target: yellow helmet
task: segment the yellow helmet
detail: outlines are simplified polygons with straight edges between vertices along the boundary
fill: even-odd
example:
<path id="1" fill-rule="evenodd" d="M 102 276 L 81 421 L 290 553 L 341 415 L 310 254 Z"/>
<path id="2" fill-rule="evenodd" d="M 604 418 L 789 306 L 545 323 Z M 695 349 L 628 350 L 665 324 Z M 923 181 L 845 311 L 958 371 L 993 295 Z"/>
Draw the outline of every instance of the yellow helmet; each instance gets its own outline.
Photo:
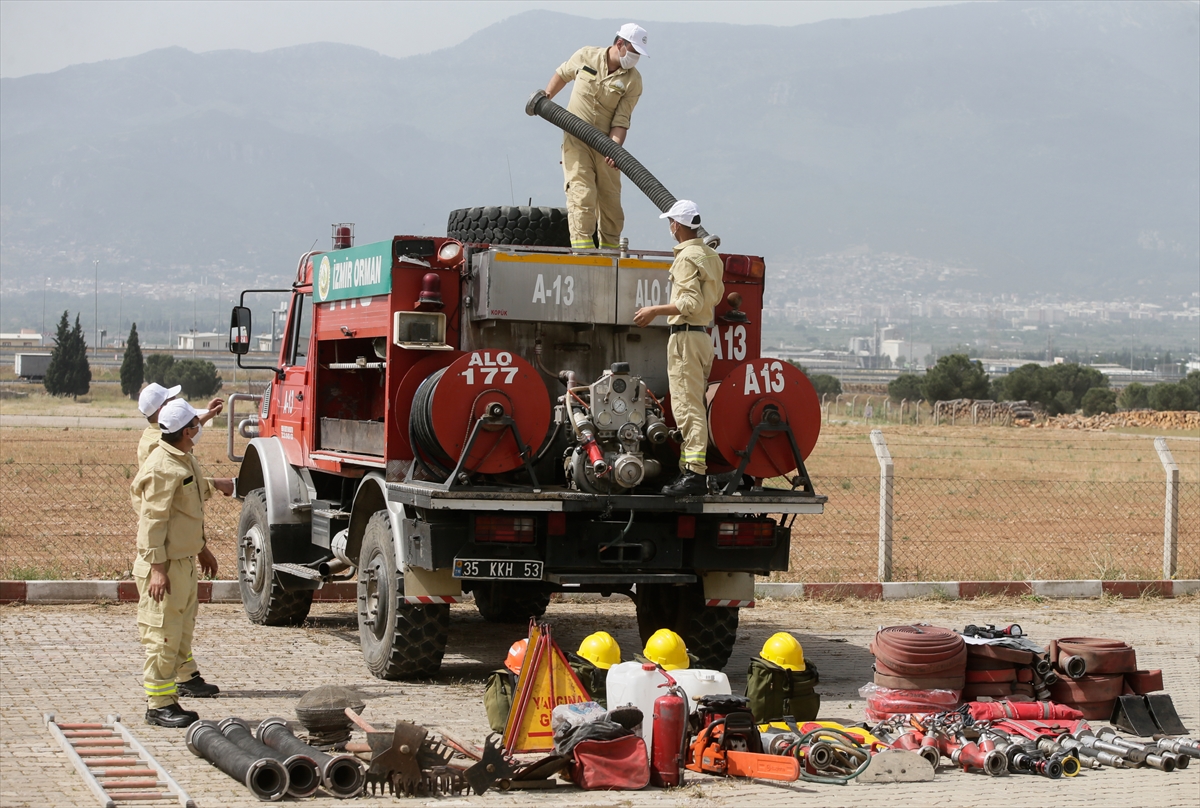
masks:
<path id="1" fill-rule="evenodd" d="M 644 657 L 657 664 L 665 670 L 685 669 L 691 667 L 685 643 L 679 635 L 668 629 L 663 628 L 658 630 L 650 637 L 645 646 L 643 653 Z"/>
<path id="2" fill-rule="evenodd" d="M 802 646 L 791 634 L 784 632 L 778 632 L 770 637 L 763 645 L 760 655 L 763 659 L 790 670 L 803 671 L 806 667 Z"/>
<path id="3" fill-rule="evenodd" d="M 611 635 L 603 631 L 594 633 L 583 639 L 576 654 L 588 660 L 599 669 L 607 670 L 621 661 L 619 645 Z"/>

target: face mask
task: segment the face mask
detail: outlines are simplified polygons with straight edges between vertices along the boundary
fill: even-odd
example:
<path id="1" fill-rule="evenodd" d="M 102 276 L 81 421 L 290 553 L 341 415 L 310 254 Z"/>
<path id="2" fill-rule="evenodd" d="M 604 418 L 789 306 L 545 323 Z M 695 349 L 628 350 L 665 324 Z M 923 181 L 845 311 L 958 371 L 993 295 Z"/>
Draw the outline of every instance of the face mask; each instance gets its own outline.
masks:
<path id="1" fill-rule="evenodd" d="M 199 426 L 195 435 L 192 440 L 193 445 L 197 444 L 200 440 L 203 433 L 203 426 Z"/>
<path id="2" fill-rule="evenodd" d="M 619 61 L 621 68 L 626 69 L 631 69 L 638 63 L 640 56 L 637 52 L 630 48 L 625 54 L 621 55 Z"/>

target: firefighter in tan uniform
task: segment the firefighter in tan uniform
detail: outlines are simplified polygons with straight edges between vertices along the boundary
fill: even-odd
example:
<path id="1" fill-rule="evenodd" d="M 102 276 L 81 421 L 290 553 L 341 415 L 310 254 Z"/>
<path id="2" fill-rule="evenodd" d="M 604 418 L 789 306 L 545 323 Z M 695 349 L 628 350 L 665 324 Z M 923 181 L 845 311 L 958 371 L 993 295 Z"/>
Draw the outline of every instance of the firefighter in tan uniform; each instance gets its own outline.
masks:
<path id="1" fill-rule="evenodd" d="M 186 401 L 176 400 L 164 405 L 159 414 L 162 439 L 131 483 L 131 500 L 139 514 L 137 556 L 132 570 L 139 593 L 138 622 L 140 638 L 145 649 L 144 688 L 148 703 L 145 722 L 166 727 L 186 727 L 199 718 L 195 712 L 182 709 L 177 700 L 180 694 L 202 697 L 213 697 L 220 689 L 200 678 L 190 651 L 198 603 L 198 572 L 215 576 L 218 562 L 205 544 L 203 506 L 214 490 L 232 490 L 231 481 L 207 479 L 191 451 L 202 430 L 198 413 Z"/>
<path id="2" fill-rule="evenodd" d="M 151 451 L 158 445 L 162 432 L 158 425 L 159 412 L 164 405 L 175 398 L 181 392 L 181 386 L 177 385 L 170 388 L 166 388 L 156 383 L 150 383 L 139 394 L 138 409 L 147 418 L 149 425 L 143 432 L 138 444 L 137 457 L 139 469 L 144 464 Z M 212 420 L 223 408 L 223 401 L 219 398 L 213 398 L 208 405 L 208 409 L 198 411 L 202 425 Z"/>
<path id="3" fill-rule="evenodd" d="M 552 98 L 569 83 L 575 81 L 567 110 L 606 133 L 619 145 L 624 143 L 634 109 L 642 93 L 642 78 L 635 66 L 640 56 L 646 54 L 647 32 L 635 23 L 622 25 L 611 47 L 583 47 L 556 70 L 545 89 L 546 96 Z M 620 173 L 611 159 L 604 157 L 573 136 L 565 133 L 562 152 L 569 226 L 572 249 L 590 249 L 598 246 L 593 236 L 598 233 L 598 245 L 601 249 L 617 249 L 625 220 L 620 199 Z"/>
<path id="4" fill-rule="evenodd" d="M 713 360 L 713 347 L 707 328 L 713 322 L 714 308 L 724 293 L 722 261 L 714 250 L 704 244 L 696 232 L 701 222 L 697 205 L 689 200 L 679 200 L 659 218 L 668 218 L 671 235 L 677 240 L 674 261 L 670 269 L 671 295 L 669 304 L 641 308 L 634 314 L 634 323 L 641 328 L 649 325 L 656 317 L 666 315 L 670 328 L 668 347 L 668 380 L 673 414 L 683 437 L 680 461 L 680 476 L 661 490 L 663 494 L 674 496 L 694 496 L 707 494 L 706 457 L 708 438 L 705 391 Z"/>

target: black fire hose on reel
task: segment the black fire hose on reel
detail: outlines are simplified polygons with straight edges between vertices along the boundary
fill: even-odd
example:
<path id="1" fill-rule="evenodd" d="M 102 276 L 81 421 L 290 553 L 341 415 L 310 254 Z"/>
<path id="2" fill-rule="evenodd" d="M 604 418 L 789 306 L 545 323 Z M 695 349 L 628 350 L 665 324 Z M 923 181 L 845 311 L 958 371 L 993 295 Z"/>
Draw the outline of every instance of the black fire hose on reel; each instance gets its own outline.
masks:
<path id="1" fill-rule="evenodd" d="M 582 141 L 598 153 L 613 160 L 619 170 L 629 178 L 665 214 L 678 200 L 643 165 L 626 150 L 601 131 L 553 102 L 543 90 L 539 90 L 530 97 L 525 109 L 528 115 L 541 117 L 560 129 Z M 702 227 L 697 227 L 698 235 L 706 245 L 714 249 L 720 246 L 720 237 L 709 233 Z"/>

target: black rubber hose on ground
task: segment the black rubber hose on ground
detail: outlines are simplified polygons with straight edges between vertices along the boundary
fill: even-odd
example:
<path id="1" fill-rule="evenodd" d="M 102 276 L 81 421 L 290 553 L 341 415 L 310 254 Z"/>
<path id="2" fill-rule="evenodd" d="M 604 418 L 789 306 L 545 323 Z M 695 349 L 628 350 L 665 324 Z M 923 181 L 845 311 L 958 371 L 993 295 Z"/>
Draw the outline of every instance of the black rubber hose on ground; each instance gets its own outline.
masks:
<path id="1" fill-rule="evenodd" d="M 552 101 L 543 90 L 539 90 L 530 97 L 525 109 L 528 115 L 540 117 L 580 140 L 599 153 L 613 160 L 617 167 L 665 214 L 677 200 L 643 165 L 626 150 L 598 129 Z M 704 243 L 714 249 L 720 246 L 720 238 L 707 232 L 703 227 L 697 227 L 697 233 Z"/>
<path id="2" fill-rule="evenodd" d="M 365 771 L 360 761 L 350 754 L 329 755 L 301 741 L 292 733 L 284 719 L 276 717 L 267 719 L 260 724 L 257 731 L 257 740 L 286 755 L 306 755 L 316 762 L 324 788 L 337 798 L 354 798 L 362 792 L 365 782 Z"/>
<path id="3" fill-rule="evenodd" d="M 276 760 L 269 758 L 257 758 L 242 749 L 224 736 L 214 721 L 197 721 L 190 726 L 185 737 L 186 745 L 191 752 L 209 762 L 234 779 L 246 785 L 260 801 L 278 801 L 287 793 L 288 777 L 286 769 Z"/>
<path id="4" fill-rule="evenodd" d="M 248 723 L 239 718 L 233 717 L 222 721 L 217 725 L 225 737 L 256 758 L 266 757 L 276 760 L 282 764 L 287 771 L 289 783 L 287 792 L 291 797 L 306 798 L 315 794 L 321 784 L 319 772 L 315 760 L 306 754 L 295 754 L 287 755 L 256 740 Z"/>

